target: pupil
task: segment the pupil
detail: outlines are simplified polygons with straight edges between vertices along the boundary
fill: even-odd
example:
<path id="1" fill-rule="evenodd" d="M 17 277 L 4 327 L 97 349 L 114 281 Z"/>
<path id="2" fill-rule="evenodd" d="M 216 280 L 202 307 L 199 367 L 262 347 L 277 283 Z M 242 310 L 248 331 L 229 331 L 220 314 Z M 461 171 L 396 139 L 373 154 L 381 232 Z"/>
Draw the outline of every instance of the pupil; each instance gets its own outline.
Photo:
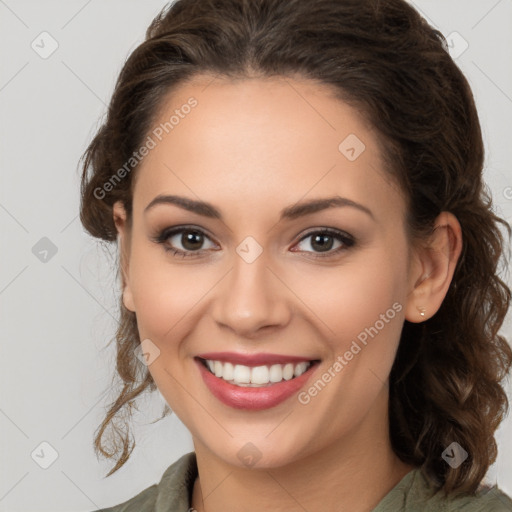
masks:
<path id="1" fill-rule="evenodd" d="M 314 248 L 320 248 L 318 249 L 321 251 L 327 251 L 331 249 L 333 240 L 331 236 L 329 235 L 316 235 L 313 239 L 312 244 Z M 325 243 L 325 241 L 327 238 L 329 242 Z M 317 247 L 315 247 L 315 244 L 318 244 Z"/>
<path id="2" fill-rule="evenodd" d="M 182 238 L 182 244 L 186 249 L 191 250 L 197 249 L 201 247 L 203 241 L 202 238 L 202 234 L 196 231 L 189 231 L 183 233 Z"/>

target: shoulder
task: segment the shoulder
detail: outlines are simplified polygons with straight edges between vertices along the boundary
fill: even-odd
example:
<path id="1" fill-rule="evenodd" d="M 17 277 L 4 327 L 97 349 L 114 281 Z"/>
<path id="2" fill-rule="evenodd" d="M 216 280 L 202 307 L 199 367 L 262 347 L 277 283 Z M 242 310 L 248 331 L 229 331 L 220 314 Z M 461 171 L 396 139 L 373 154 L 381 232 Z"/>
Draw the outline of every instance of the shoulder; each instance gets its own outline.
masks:
<path id="1" fill-rule="evenodd" d="M 157 485 L 153 483 L 153 485 L 145 489 L 130 499 L 120 504 L 107 508 L 106 507 L 93 512 L 147 512 L 154 511 L 155 507 L 157 492 Z"/>
<path id="2" fill-rule="evenodd" d="M 450 512 L 454 511 L 471 512 L 512 512 L 512 499 L 500 489 L 496 486 L 493 487 L 481 485 L 478 491 L 472 495 L 466 495 L 455 497 L 447 497 L 440 491 L 433 493 L 421 471 L 418 471 L 417 480 L 417 496 L 421 496 L 425 499 L 423 508 L 417 509 L 426 512 Z M 413 506 L 410 510 L 416 510 Z"/>
<path id="3" fill-rule="evenodd" d="M 471 512 L 512 512 L 512 499 L 503 492 L 498 487 L 494 487 L 480 492 L 476 495 L 463 497 L 452 500 L 446 500 L 445 510 L 448 512 L 458 510 L 456 511 Z"/>
<path id="4" fill-rule="evenodd" d="M 149 512 L 172 511 L 181 512 L 182 510 L 187 511 L 189 507 L 191 492 L 197 473 L 196 457 L 194 452 L 189 452 L 183 456 L 167 468 L 158 484 L 154 484 L 140 492 L 131 498 L 119 504 L 106 508 L 99 509 L 91 512 Z"/>
<path id="5" fill-rule="evenodd" d="M 445 499 L 433 500 L 432 503 L 429 502 L 423 512 L 450 512 L 454 511 L 471 512 L 512 512 L 512 501 L 507 495 L 498 490 L 491 495 L 479 496 L 470 496 L 453 499 Z"/>
<path id="6" fill-rule="evenodd" d="M 392 489 L 372 512 L 450 512 L 454 511 L 469 512 L 512 512 L 512 499 L 497 487 L 481 486 L 474 495 L 465 495 L 454 497 L 446 496 L 440 489 L 437 493 L 419 467 L 410 472 Z"/>

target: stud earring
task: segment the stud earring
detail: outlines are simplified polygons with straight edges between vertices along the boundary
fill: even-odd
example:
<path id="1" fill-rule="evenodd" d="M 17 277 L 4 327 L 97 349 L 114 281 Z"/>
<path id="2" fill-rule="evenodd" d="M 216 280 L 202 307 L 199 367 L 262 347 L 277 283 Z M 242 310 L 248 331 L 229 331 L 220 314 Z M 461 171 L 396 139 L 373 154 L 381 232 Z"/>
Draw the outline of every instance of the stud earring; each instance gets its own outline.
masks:
<path id="1" fill-rule="evenodd" d="M 420 313 L 420 314 L 423 318 L 424 316 L 425 318 L 426 308 L 422 306 L 418 306 L 417 308 Z"/>

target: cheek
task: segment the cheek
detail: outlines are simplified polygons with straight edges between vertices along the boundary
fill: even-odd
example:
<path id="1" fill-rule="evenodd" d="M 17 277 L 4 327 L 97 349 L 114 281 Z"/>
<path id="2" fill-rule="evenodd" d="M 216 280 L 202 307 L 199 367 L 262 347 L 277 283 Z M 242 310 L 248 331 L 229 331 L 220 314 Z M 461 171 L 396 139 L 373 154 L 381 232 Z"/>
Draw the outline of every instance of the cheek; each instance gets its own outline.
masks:
<path id="1" fill-rule="evenodd" d="M 307 305 L 318 317 L 315 323 L 322 326 L 329 348 L 330 355 L 317 379 L 327 383 L 322 393 L 317 393 L 315 381 L 301 396 L 301 404 L 307 404 L 312 416 L 322 417 L 328 409 L 330 419 L 324 431 L 325 435 L 339 435 L 340 428 L 348 428 L 350 421 L 359 421 L 368 411 L 376 399 L 382 392 L 391 370 L 399 343 L 404 317 L 402 273 L 398 262 L 380 253 L 377 263 L 340 267 L 338 272 L 330 272 L 329 278 L 319 279 L 303 278 L 301 293 L 307 293 Z M 317 394 L 323 398 L 316 400 Z"/>
<path id="2" fill-rule="evenodd" d="M 212 274 L 211 268 L 185 264 L 181 266 L 166 261 L 166 257 L 158 254 L 159 250 L 147 250 L 142 249 L 132 253 L 130 275 L 131 287 L 136 311 L 139 330 L 142 336 L 162 342 L 179 333 L 201 305 L 201 300 L 212 288 L 217 280 Z"/>
<path id="3" fill-rule="evenodd" d="M 382 255 L 369 255 L 362 261 L 347 262 L 336 268 L 317 269 L 313 272 L 299 269 L 288 277 L 293 284 L 293 290 L 311 312 L 311 317 L 329 339 L 333 338 L 347 340 L 353 339 L 380 320 L 382 313 L 389 319 L 395 320 L 397 311 L 401 308 L 403 282 L 404 276 L 397 262 L 387 259 Z M 400 305 L 393 307 L 396 302 Z"/>

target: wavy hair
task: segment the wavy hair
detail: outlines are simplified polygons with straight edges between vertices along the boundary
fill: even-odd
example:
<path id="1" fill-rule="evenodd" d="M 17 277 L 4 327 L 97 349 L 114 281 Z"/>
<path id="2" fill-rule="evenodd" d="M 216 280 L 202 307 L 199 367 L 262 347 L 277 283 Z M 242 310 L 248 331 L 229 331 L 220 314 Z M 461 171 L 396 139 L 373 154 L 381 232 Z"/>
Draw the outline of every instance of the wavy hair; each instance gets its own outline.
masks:
<path id="1" fill-rule="evenodd" d="M 468 82 L 450 56 L 443 35 L 428 24 L 406 0 L 179 0 L 165 7 L 150 24 L 144 42 L 133 51 L 120 72 L 105 119 L 81 159 L 82 169 L 80 219 L 90 235 L 114 243 L 116 237 L 112 206 L 121 199 L 131 219 L 133 182 L 137 167 L 106 193 L 104 186 L 143 143 L 168 92 L 200 73 L 230 78 L 296 76 L 329 85 L 340 99 L 353 105 L 376 128 L 388 172 L 404 192 L 407 204 L 407 230 L 410 244 L 422 244 L 432 232 L 436 217 L 444 210 L 453 213 L 462 225 L 463 247 L 448 293 L 436 315 L 420 324 L 405 321 L 390 378 L 389 422 L 392 447 L 401 460 L 420 468 L 433 485 L 447 493 L 474 493 L 498 454 L 494 434 L 508 409 L 508 400 L 502 384 L 512 365 L 512 350 L 499 332 L 510 304 L 511 291 L 499 275 L 505 244 L 500 225 L 511 235 L 510 226 L 494 213 L 491 196 L 483 180 L 484 150 L 478 115 Z M 150 373 L 135 359 L 134 350 L 140 343 L 135 314 L 127 310 L 120 299 L 120 322 L 116 335 L 117 377 L 122 387 L 94 436 L 95 452 L 117 462 L 107 476 L 124 465 L 135 445 L 129 426 L 132 404 L 141 393 L 157 389 Z M 470 455 L 458 468 L 452 468 L 441 459 L 442 451 L 456 440 Z M 166 406 L 162 418 L 171 410 Z"/>

